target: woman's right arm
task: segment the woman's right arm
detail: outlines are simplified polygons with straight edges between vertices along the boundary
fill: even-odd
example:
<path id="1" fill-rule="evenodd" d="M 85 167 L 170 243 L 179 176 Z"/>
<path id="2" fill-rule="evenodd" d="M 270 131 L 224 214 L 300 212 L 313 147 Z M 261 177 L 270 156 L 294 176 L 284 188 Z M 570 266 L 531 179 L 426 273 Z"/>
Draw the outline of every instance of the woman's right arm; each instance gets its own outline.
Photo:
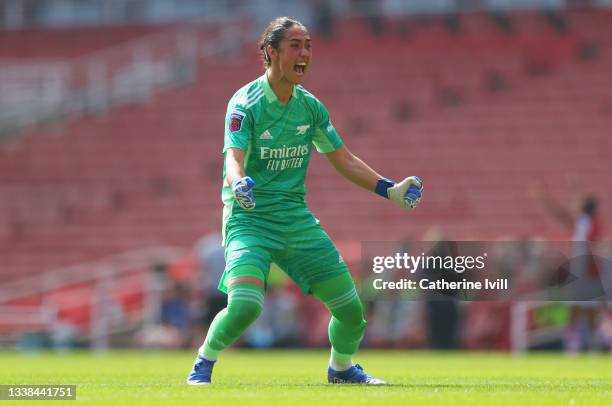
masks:
<path id="1" fill-rule="evenodd" d="M 250 177 L 245 176 L 244 165 L 244 151 L 238 148 L 228 148 L 226 151 L 225 163 L 226 173 L 226 178 L 225 180 L 231 188 L 235 198 L 242 209 L 249 210 L 255 208 L 255 201 L 253 191 L 254 182 Z"/>
<path id="2" fill-rule="evenodd" d="M 226 178 L 225 180 L 229 186 L 232 186 L 232 182 L 237 179 L 243 178 L 245 177 L 244 164 L 244 159 L 245 155 L 244 151 L 238 148 L 228 148 L 226 151 L 225 163 L 226 169 Z"/>

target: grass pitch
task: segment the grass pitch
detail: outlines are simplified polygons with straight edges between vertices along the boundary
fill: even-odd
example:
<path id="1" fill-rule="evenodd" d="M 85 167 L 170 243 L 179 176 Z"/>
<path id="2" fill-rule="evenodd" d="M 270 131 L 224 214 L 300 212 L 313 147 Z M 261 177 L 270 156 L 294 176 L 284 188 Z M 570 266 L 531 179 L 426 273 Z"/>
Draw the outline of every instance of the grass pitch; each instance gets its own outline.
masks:
<path id="1" fill-rule="evenodd" d="M 224 354 L 216 366 L 212 386 L 192 387 L 184 383 L 196 352 L 114 352 L 104 355 L 85 353 L 27 355 L 16 353 L 0 353 L 0 384 L 77 384 L 77 403 L 108 405 L 197 404 L 230 404 L 337 405 L 385 404 L 470 405 L 612 405 L 612 355 L 589 355 L 572 357 L 560 354 L 541 354 L 516 357 L 506 354 L 462 353 L 438 353 L 395 351 L 361 351 L 356 360 L 371 374 L 392 383 L 384 387 L 327 385 L 326 378 L 327 351 L 230 351 Z"/>

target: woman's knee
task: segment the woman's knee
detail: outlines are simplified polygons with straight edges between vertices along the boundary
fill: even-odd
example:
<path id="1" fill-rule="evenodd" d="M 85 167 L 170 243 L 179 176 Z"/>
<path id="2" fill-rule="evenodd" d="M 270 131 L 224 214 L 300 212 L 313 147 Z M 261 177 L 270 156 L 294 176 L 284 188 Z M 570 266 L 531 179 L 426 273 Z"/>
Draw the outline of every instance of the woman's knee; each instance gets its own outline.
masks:
<path id="1" fill-rule="evenodd" d="M 357 296 L 352 302 L 345 305 L 339 308 L 332 310 L 333 317 L 343 324 L 351 327 L 355 329 L 365 329 L 366 323 L 364 313 L 364 309 L 362 303 Z"/>
<path id="2" fill-rule="evenodd" d="M 251 323 L 257 319 L 263 310 L 264 298 L 263 289 L 257 285 L 251 284 L 235 284 L 230 289 L 228 296 L 228 312 L 230 316 L 239 320 L 245 323 Z"/>
<path id="3" fill-rule="evenodd" d="M 230 316 L 243 322 L 247 323 L 251 323 L 255 321 L 260 315 L 264 307 L 261 304 L 250 301 L 240 300 L 235 300 L 228 303 L 227 311 Z"/>

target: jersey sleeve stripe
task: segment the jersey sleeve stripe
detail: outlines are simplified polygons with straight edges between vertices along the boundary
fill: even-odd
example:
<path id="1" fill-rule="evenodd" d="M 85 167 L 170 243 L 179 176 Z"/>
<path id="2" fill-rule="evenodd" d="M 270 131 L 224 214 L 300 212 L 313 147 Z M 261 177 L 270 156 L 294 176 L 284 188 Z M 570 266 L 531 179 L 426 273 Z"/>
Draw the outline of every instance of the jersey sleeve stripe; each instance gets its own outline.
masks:
<path id="1" fill-rule="evenodd" d="M 256 98 L 262 94 L 263 94 L 263 89 L 261 88 L 259 88 L 252 93 L 247 95 L 247 103 L 251 101 Z"/>
<path id="2" fill-rule="evenodd" d="M 255 105 L 264 95 L 262 92 L 256 99 L 255 99 L 251 101 L 247 102 L 247 104 L 245 106 L 246 109 L 248 109 Z"/>

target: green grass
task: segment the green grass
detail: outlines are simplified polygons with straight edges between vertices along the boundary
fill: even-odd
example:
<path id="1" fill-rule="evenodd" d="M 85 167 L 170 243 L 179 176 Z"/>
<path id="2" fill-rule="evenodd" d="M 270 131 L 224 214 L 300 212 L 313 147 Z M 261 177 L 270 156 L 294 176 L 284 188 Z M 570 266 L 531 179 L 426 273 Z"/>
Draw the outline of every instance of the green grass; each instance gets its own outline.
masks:
<path id="1" fill-rule="evenodd" d="M 104 356 L 87 353 L 26 355 L 17 353 L 0 353 L 0 384 L 77 384 L 77 402 L 107 405 L 128 404 L 203 404 L 246 404 L 321 405 L 366 404 L 372 406 L 380 404 L 475 405 L 612 405 L 612 355 L 567 356 L 560 354 L 543 354 L 515 357 L 507 354 L 410 352 L 402 351 L 362 351 L 357 359 L 372 375 L 387 380 L 392 385 L 381 387 L 326 385 L 327 351 L 230 351 L 223 355 L 215 370 L 213 386 L 189 387 L 184 382 L 194 356 L 194 352 L 112 352 Z"/>

